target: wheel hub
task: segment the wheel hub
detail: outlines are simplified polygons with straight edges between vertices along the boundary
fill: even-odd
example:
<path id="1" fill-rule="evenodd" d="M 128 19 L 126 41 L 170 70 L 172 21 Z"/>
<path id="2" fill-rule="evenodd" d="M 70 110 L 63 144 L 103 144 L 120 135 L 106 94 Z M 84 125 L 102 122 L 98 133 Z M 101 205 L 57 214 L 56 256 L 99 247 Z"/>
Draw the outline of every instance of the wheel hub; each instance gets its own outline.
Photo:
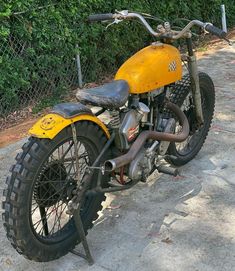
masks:
<path id="1" fill-rule="evenodd" d="M 38 185 L 35 190 L 35 197 L 37 202 L 39 206 L 44 207 L 49 207 L 55 204 L 59 201 L 62 200 L 64 201 L 68 196 L 66 192 L 67 188 L 67 186 L 71 186 L 72 182 L 68 180 L 67 179 L 67 174 L 65 166 L 61 163 L 57 162 L 54 162 L 49 165 L 46 168 L 41 175 L 41 176 L 38 182 Z"/>

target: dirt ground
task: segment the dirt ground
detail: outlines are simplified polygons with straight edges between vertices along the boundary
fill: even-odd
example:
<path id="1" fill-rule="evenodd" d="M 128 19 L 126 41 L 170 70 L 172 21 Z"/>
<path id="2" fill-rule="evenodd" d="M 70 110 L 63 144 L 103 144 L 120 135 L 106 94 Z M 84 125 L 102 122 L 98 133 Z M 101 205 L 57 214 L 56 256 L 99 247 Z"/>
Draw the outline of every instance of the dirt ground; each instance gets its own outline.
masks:
<path id="1" fill-rule="evenodd" d="M 28 131 L 32 125 L 36 122 L 37 119 L 35 118 L 28 120 L 18 125 L 16 125 L 12 127 L 0 132 L 0 148 L 2 148 L 12 143 L 20 140 L 28 135 Z"/>
<path id="2" fill-rule="evenodd" d="M 48 263 L 36 263 L 26 260 L 13 249 L 6 238 L 2 223 L 0 223 L 0 239 L 1 243 L 0 254 L 0 270 L 9 271 L 40 271 L 94 271 L 120 271 L 124 270 L 133 271 L 143 270 L 152 271 L 230 271 L 235 270 L 235 170 L 234 162 L 235 152 L 235 45 L 230 47 L 223 42 L 219 48 L 213 48 L 200 56 L 199 65 L 199 70 L 206 72 L 212 77 L 216 88 L 216 109 L 213 124 L 206 143 L 196 158 L 181 169 L 181 176 L 176 178 L 155 173 L 151 176 L 146 184 L 139 184 L 131 190 L 120 193 L 109 194 L 103 210 L 93 229 L 88 233 L 88 240 L 96 263 L 91 267 L 83 260 L 70 253 L 59 260 Z M 3 189 L 8 170 L 25 139 L 0 149 L 0 189 Z M 18 135 L 17 129 L 13 128 L 14 135 Z M 82 249 L 79 245 L 76 249 Z"/>

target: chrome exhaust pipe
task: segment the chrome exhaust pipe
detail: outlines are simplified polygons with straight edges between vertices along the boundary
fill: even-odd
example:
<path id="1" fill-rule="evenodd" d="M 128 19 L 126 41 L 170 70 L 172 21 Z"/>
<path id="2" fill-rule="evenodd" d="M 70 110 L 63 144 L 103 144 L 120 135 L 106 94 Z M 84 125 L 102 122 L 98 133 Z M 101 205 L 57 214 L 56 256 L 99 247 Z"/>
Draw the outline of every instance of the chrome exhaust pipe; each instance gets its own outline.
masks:
<path id="1" fill-rule="evenodd" d="M 113 159 L 109 160 L 107 160 L 104 164 L 105 170 L 110 171 L 112 171 L 116 169 L 129 164 L 135 158 L 139 151 L 148 139 L 156 140 L 159 141 L 180 142 L 185 141 L 189 134 L 189 125 L 188 120 L 186 116 L 183 112 L 177 105 L 167 101 L 165 104 L 166 108 L 173 112 L 176 116 L 178 118 L 179 122 L 182 127 L 182 131 L 178 134 L 174 134 L 154 131 L 145 131 L 140 134 L 132 145 L 129 151 L 125 154 Z"/>

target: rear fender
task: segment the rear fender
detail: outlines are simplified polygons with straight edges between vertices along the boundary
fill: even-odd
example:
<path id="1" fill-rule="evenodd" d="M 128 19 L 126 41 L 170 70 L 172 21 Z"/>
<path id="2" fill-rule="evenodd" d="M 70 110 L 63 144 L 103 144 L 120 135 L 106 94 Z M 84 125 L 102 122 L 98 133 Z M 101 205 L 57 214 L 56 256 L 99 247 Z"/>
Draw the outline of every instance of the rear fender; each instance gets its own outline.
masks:
<path id="1" fill-rule="evenodd" d="M 90 121 L 98 125 L 104 132 L 108 139 L 110 137 L 110 133 L 105 125 L 100 119 L 93 115 L 91 110 L 85 106 L 79 103 L 63 103 L 65 104 L 60 104 L 54 107 L 51 113 L 45 116 L 35 123 L 33 127 L 29 130 L 29 134 L 35 137 L 40 138 L 47 138 L 52 139 L 61 131 L 66 127 L 70 125 L 79 121 Z"/>

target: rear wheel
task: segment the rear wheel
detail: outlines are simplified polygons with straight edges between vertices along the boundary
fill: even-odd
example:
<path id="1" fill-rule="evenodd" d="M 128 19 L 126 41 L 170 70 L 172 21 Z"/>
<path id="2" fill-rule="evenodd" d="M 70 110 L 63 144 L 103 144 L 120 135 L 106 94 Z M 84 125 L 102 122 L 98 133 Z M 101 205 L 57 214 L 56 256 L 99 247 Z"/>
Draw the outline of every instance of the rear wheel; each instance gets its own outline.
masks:
<path id="1" fill-rule="evenodd" d="M 192 94 L 189 75 L 186 75 L 180 83 L 175 86 L 170 96 L 170 101 L 178 105 L 184 112 L 188 119 L 190 127 L 190 133 L 188 137 L 183 143 L 178 143 L 172 142 L 169 146 L 167 153 L 177 158 L 173 159 L 168 158 L 167 161 L 176 166 L 180 166 L 185 164 L 192 160 L 195 157 L 202 147 L 208 134 L 211 123 L 213 117 L 215 102 L 215 94 L 214 85 L 211 78 L 205 73 L 200 72 L 199 75 L 200 86 L 202 103 L 202 108 L 203 112 L 204 122 L 203 126 L 198 129 L 196 125 L 196 119 Z M 176 126 L 176 133 L 180 132 L 181 127 L 178 123 Z"/>
<path id="2" fill-rule="evenodd" d="M 23 152 L 16 157 L 17 163 L 13 166 L 11 175 L 7 179 L 7 189 L 3 192 L 7 199 L 3 204 L 4 211 L 3 215 L 4 225 L 7 232 L 7 236 L 16 250 L 27 258 L 36 261 L 51 261 L 64 255 L 72 249 L 80 242 L 73 217 L 66 213 L 69 201 L 72 197 L 72 192 L 82 181 L 86 167 L 92 165 L 98 155 L 102 149 L 107 139 L 99 128 L 90 122 L 76 122 L 76 127 L 78 138 L 79 170 L 79 181 L 76 180 L 77 173 L 75 164 L 74 145 L 72 138 L 71 127 L 67 127 L 52 140 L 46 139 L 30 138 L 28 142 L 23 146 Z M 98 195 L 86 197 L 81 204 L 81 216 L 85 231 L 92 227 L 92 222 L 99 217 L 97 212 L 102 209 L 102 201 L 106 199 L 103 193 Z M 93 174 L 92 186 L 95 186 L 97 179 L 97 175 Z M 107 181 L 106 175 L 103 182 Z"/>

